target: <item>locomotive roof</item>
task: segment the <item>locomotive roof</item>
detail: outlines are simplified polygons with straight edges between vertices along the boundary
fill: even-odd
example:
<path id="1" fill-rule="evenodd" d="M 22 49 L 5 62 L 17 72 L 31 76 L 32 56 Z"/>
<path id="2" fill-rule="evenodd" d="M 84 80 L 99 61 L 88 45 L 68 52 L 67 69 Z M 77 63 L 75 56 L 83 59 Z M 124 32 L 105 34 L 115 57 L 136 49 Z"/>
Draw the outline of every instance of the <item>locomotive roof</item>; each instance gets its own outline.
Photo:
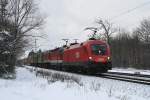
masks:
<path id="1" fill-rule="evenodd" d="M 87 40 L 87 41 L 73 45 L 71 45 L 67 48 L 70 49 L 77 48 L 83 45 L 91 44 L 95 44 L 100 43 L 105 44 L 107 43 L 101 40 Z"/>
<path id="2" fill-rule="evenodd" d="M 106 44 L 106 42 L 101 40 L 88 40 L 83 43 L 86 43 L 90 44 L 97 43 L 102 43 Z"/>

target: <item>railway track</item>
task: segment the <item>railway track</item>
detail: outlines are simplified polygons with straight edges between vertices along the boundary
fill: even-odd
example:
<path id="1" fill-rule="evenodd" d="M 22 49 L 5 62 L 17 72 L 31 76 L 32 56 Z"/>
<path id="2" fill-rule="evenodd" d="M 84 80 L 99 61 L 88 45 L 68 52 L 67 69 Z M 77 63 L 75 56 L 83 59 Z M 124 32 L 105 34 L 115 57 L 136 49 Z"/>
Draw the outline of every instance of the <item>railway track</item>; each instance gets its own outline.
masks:
<path id="1" fill-rule="evenodd" d="M 117 80 L 130 82 L 135 83 L 143 84 L 148 85 L 150 85 L 150 75 L 146 75 L 137 73 L 133 74 L 129 73 L 113 72 L 108 72 L 106 73 L 98 73 L 91 76 L 94 76 L 104 78 Z M 42 70 L 44 68 L 38 68 Z M 78 73 L 76 74 L 80 74 L 82 73 Z M 85 75 L 84 73 L 83 75 Z"/>
<path id="2" fill-rule="evenodd" d="M 143 84 L 150 85 L 150 75 L 136 74 L 127 73 L 115 72 L 107 72 L 109 73 L 105 73 L 99 74 L 99 76 L 104 78 L 113 79 L 117 80 L 130 82 Z"/>
<path id="3" fill-rule="evenodd" d="M 143 77 L 150 78 L 150 75 L 142 74 L 140 72 L 130 73 L 118 72 L 107 72 L 111 74 L 123 75 L 132 76 Z"/>

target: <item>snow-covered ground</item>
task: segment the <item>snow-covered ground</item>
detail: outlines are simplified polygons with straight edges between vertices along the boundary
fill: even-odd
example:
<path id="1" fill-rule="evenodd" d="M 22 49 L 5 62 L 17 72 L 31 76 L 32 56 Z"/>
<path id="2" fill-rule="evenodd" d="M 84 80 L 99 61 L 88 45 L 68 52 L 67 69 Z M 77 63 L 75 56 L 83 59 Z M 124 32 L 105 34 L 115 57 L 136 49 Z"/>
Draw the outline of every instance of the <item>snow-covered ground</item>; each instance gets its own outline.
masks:
<path id="1" fill-rule="evenodd" d="M 44 70 L 44 74 L 43 76 L 42 71 L 38 71 L 38 73 L 30 68 L 31 67 L 21 68 L 18 67 L 16 70 L 16 79 L 14 80 L 8 80 L 0 79 L 0 99 L 3 100 L 150 100 L 150 86 L 133 83 L 126 82 L 108 79 L 105 79 L 97 77 L 72 74 L 50 70 Z"/>

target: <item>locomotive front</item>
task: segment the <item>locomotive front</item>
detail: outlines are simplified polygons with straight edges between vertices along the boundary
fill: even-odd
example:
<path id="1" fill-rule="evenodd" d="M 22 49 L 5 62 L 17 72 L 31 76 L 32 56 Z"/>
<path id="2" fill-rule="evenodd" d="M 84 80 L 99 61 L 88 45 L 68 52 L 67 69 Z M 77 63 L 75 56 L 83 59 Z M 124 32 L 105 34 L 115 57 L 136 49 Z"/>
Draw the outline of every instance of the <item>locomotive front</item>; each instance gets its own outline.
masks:
<path id="1" fill-rule="evenodd" d="M 89 49 L 89 60 L 88 64 L 90 68 L 91 66 L 91 70 L 94 69 L 94 71 L 106 72 L 108 70 L 112 68 L 112 63 L 111 58 L 109 45 L 106 43 L 102 41 L 98 40 L 93 40 L 95 41 L 90 41 L 89 44 L 88 49 L 89 47 L 88 51 Z"/>

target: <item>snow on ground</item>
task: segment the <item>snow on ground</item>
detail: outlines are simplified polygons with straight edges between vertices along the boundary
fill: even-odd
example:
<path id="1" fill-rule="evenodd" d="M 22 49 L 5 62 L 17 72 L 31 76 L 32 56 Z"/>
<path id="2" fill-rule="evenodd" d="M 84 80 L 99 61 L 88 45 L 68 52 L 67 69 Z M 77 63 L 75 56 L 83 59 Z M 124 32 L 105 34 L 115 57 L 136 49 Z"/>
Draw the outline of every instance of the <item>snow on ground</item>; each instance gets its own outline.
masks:
<path id="1" fill-rule="evenodd" d="M 21 68 L 18 67 L 16 70 L 16 79 L 14 80 L 8 80 L 0 79 L 0 96 L 2 100 L 54 100 L 150 100 L 150 86 L 146 85 L 139 84 L 120 81 L 90 76 L 80 75 L 76 74 L 72 74 L 64 72 L 60 72 L 51 70 L 40 70 L 36 71 L 39 73 L 36 73 L 31 67 Z"/>
<path id="2" fill-rule="evenodd" d="M 114 69 L 110 70 L 110 72 L 116 72 L 129 73 L 133 74 L 136 73 L 147 75 L 150 75 L 150 70 L 143 70 L 131 68 L 125 68 L 127 69 L 123 68 L 112 68 Z"/>

